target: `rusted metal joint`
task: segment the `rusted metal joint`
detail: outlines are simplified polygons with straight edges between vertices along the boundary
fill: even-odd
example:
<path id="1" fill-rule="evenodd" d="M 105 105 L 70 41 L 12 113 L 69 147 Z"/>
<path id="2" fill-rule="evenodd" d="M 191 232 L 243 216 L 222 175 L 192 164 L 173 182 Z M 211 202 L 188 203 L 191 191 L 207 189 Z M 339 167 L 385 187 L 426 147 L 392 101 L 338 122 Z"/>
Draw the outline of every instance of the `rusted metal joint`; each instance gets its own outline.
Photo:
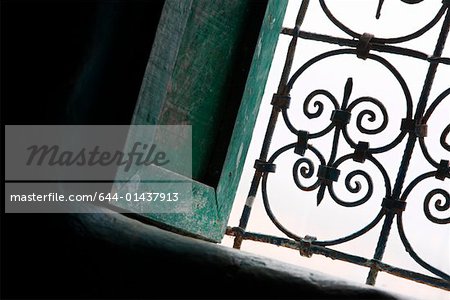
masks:
<path id="1" fill-rule="evenodd" d="M 243 241 L 244 239 L 245 229 L 244 229 L 240 227 L 234 227 L 229 231 L 226 233 L 235 237 L 234 239 L 233 248 L 236 249 L 240 249 Z"/>
<path id="2" fill-rule="evenodd" d="M 388 198 L 383 198 L 382 204 L 381 206 L 386 209 L 394 212 L 397 213 L 404 211 L 406 207 L 406 203 L 407 202 L 396 199 L 394 199 L 387 197 Z"/>
<path id="3" fill-rule="evenodd" d="M 370 42 L 374 36 L 373 34 L 367 33 L 363 33 L 360 37 L 358 42 L 356 52 L 357 50 L 357 57 L 362 59 L 365 60 L 368 58 L 372 45 Z"/>
<path id="4" fill-rule="evenodd" d="M 298 136 L 297 143 L 295 146 L 294 153 L 298 154 L 302 156 L 304 155 L 308 147 L 309 133 L 308 131 L 303 131 L 301 130 L 297 132 L 297 138 Z"/>
<path id="5" fill-rule="evenodd" d="M 444 180 L 446 178 L 450 178 L 450 164 L 449 160 L 441 160 L 436 172 L 435 177 L 436 178 L 440 180 Z"/>
<path id="6" fill-rule="evenodd" d="M 338 126 L 342 126 L 348 124 L 350 121 L 351 117 L 351 113 L 345 110 L 333 110 L 332 114 L 330 118 L 331 121 Z"/>
<path id="7" fill-rule="evenodd" d="M 245 230 L 243 228 L 239 227 L 233 227 L 228 231 L 227 229 L 227 233 L 231 234 L 229 235 L 239 236 L 243 236 L 245 232 Z"/>
<path id="8" fill-rule="evenodd" d="M 327 166 L 325 165 L 320 165 L 318 169 L 318 172 L 317 177 L 323 181 L 325 182 L 329 182 L 334 181 L 334 182 L 338 181 L 339 176 L 340 174 L 340 170 L 336 168 Z"/>
<path id="9" fill-rule="evenodd" d="M 308 257 L 308 258 L 312 257 L 313 253 L 311 249 L 312 244 L 317 238 L 315 237 L 306 235 L 305 237 L 299 240 L 299 251 L 301 256 Z"/>
<path id="10" fill-rule="evenodd" d="M 243 229 L 239 227 L 233 227 L 227 226 L 225 233 L 227 235 L 232 236 L 236 236 L 244 233 L 244 229 Z"/>
<path id="11" fill-rule="evenodd" d="M 276 169 L 276 164 L 270 163 L 257 159 L 258 160 L 255 160 L 254 168 L 258 171 L 264 173 L 275 173 Z"/>
<path id="12" fill-rule="evenodd" d="M 417 137 L 426 137 L 427 135 L 427 124 L 418 124 L 412 119 L 402 119 L 401 124 L 401 131 L 413 132 Z"/>
<path id="13" fill-rule="evenodd" d="M 360 141 L 356 146 L 355 149 L 353 156 L 353 160 L 360 163 L 364 163 L 365 159 L 367 158 L 370 153 L 368 151 L 369 147 L 369 143 Z"/>
<path id="14" fill-rule="evenodd" d="M 272 99 L 271 104 L 275 107 L 280 109 L 288 109 L 290 105 L 290 103 L 291 97 L 288 95 L 282 95 L 274 93 Z"/>
<path id="15" fill-rule="evenodd" d="M 415 131 L 414 131 L 417 137 L 426 137 L 427 135 L 427 131 L 428 125 L 426 124 L 417 124 L 415 127 Z"/>
<path id="16" fill-rule="evenodd" d="M 377 259 L 374 258 L 369 261 L 370 263 L 370 267 L 375 269 L 380 270 L 380 265 L 381 261 Z"/>

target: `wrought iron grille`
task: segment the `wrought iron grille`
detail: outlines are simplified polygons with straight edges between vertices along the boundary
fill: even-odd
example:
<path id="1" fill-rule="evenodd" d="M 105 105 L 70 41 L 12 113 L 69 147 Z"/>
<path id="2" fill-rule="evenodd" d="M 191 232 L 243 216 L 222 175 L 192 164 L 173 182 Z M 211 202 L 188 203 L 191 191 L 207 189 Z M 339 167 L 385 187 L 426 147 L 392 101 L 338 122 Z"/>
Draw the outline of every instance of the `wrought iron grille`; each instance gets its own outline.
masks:
<path id="1" fill-rule="evenodd" d="M 450 25 L 450 1 L 444 0 L 438 13 L 427 25 L 413 33 L 395 38 L 380 38 L 368 33 L 361 34 L 353 31 L 334 16 L 324 0 L 319 0 L 322 10 L 331 21 L 351 38 L 342 38 L 308 32 L 300 30 L 310 1 L 302 0 L 294 28 L 283 28 L 280 34 L 291 36 L 284 67 L 277 91 L 272 98 L 272 109 L 259 158 L 254 163 L 255 172 L 238 227 L 227 227 L 227 234 L 234 237 L 234 248 L 240 248 L 243 240 L 259 241 L 298 250 L 302 256 L 310 257 L 314 253 L 370 268 L 366 284 L 375 285 L 377 275 L 380 271 L 450 291 L 450 276 L 430 264 L 414 250 L 404 231 L 402 217 L 410 193 L 423 180 L 431 178 L 442 181 L 450 179 L 449 159 L 437 159 L 430 154 L 427 148 L 427 123 L 435 110 L 450 94 L 450 87 L 427 105 L 437 69 L 440 64 L 450 65 L 450 59 L 442 56 Z M 314 101 L 315 113 L 308 109 L 315 96 L 327 97 L 334 107 L 329 123 L 325 129 L 312 133 L 294 126 L 288 114 L 291 99 L 290 92 L 302 73 L 316 63 L 326 58 L 352 54 L 363 60 L 371 60 L 379 63 L 392 73 L 400 85 L 406 100 L 406 115 L 401 121 L 401 126 L 392 141 L 381 147 L 371 147 L 368 142 L 354 140 L 348 129 L 353 110 L 357 105 L 370 103 L 377 106 L 382 113 L 383 122 L 377 129 L 368 129 L 361 123 L 364 115 L 372 121 L 376 118 L 374 110 L 366 109 L 357 114 L 356 127 L 362 134 L 375 135 L 383 131 L 388 123 L 387 110 L 381 101 L 369 96 L 352 99 L 353 79 L 348 77 L 344 90 L 342 101 L 338 101 L 332 93 L 323 89 L 315 90 L 307 96 L 303 103 L 303 113 L 310 119 L 317 118 L 325 111 L 322 101 Z M 310 236 L 300 236 L 287 229 L 276 217 L 271 208 L 267 191 L 270 175 L 276 171 L 276 159 L 285 152 L 293 152 L 299 156 L 292 168 L 293 180 L 300 191 L 317 193 L 317 206 L 327 195 L 339 205 L 347 207 L 357 207 L 371 200 L 374 189 L 382 188 L 385 192 L 384 199 L 374 199 L 382 203 L 379 214 L 363 228 L 347 236 L 331 240 L 322 241 Z M 379 52 L 411 57 L 428 63 L 428 69 L 419 99 L 415 106 L 408 86 L 398 70 L 386 59 L 372 52 Z M 361 182 L 351 183 L 356 176 L 364 177 L 368 185 L 366 195 L 355 201 L 349 202 L 338 197 L 334 189 L 334 184 L 342 180 L 339 167 L 346 161 L 353 161 L 363 164 L 370 162 L 378 169 L 384 180 L 384 187 L 375 186 L 369 174 L 361 169 L 352 170 L 344 179 L 346 189 L 355 195 L 361 191 Z M 417 263 L 436 276 L 431 276 L 389 265 L 382 261 L 391 228 L 394 222 L 406 251 Z M 289 238 L 280 237 L 246 231 L 255 196 L 260 185 L 266 213 L 275 226 Z M 373 257 L 369 259 L 329 248 L 358 238 L 370 231 L 380 222 L 382 225 Z M 338 45 L 338 49 L 323 53 L 309 60 L 290 76 L 297 43 L 301 38 Z M 450 210 L 449 188 L 428 191 L 423 200 L 423 210 L 428 220 L 440 226 L 448 226 L 450 218 L 435 217 L 429 208 L 433 205 L 437 211 L 446 212 Z M 444 18 L 434 52 L 431 56 L 419 51 L 393 45 L 419 38 Z M 392 185 L 386 169 L 376 156 L 388 152 L 405 140 L 405 146 L 395 181 Z M 280 113 L 285 124 L 298 141 L 286 145 L 275 151 L 269 156 L 269 150 Z M 416 143 L 433 171 L 427 172 L 409 182 L 405 181 Z M 320 150 L 313 146 L 314 140 L 329 134 L 333 135 L 330 156 L 327 160 Z M 440 144 L 446 151 L 450 151 L 450 146 L 446 140 L 450 131 L 449 123 L 440 136 Z M 339 157 L 337 149 L 343 142 L 352 148 L 352 152 Z M 301 183 L 307 178 L 316 180 L 314 184 L 308 186 Z M 376 18 L 380 17 L 383 0 L 379 0 Z M 400 0 L 409 4 L 415 4 L 424 0 Z M 315 166 L 309 155 L 315 156 L 321 165 Z"/>

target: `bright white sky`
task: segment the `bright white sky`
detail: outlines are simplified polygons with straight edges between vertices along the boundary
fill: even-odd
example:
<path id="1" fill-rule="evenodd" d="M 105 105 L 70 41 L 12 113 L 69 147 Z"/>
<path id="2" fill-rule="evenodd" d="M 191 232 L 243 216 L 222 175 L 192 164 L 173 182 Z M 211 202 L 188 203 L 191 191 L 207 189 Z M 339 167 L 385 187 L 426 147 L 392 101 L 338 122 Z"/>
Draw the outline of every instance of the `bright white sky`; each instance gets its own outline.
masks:
<path id="1" fill-rule="evenodd" d="M 307 119 L 302 112 L 302 102 L 308 94 L 317 89 L 327 89 L 341 102 L 345 83 L 348 77 L 353 77 L 353 90 L 350 101 L 362 96 L 372 96 L 383 102 L 389 113 L 389 124 L 385 131 L 375 136 L 369 136 L 357 133 L 355 122 L 358 110 L 354 109 L 349 131 L 355 141 L 369 141 L 372 147 L 386 145 L 398 134 L 401 119 L 405 117 L 405 100 L 399 85 L 389 71 L 376 62 L 361 60 L 348 54 L 324 60 L 310 68 L 299 79 L 291 92 L 292 100 L 289 112 L 290 118 L 296 128 L 316 132 L 324 128 L 328 123 L 332 108 L 325 97 L 315 99 L 324 101 L 325 107 L 324 116 L 317 121 Z M 316 206 L 316 192 L 303 192 L 296 188 L 291 174 L 293 164 L 298 156 L 288 153 L 277 160 L 277 172 L 269 177 L 268 188 L 269 199 L 274 213 L 284 226 L 299 235 L 311 235 L 323 240 L 345 236 L 367 225 L 378 213 L 384 193 L 384 187 L 381 175 L 370 163 L 360 164 L 349 162 L 341 167 L 341 179 L 346 178 L 345 170 L 363 169 L 372 176 L 375 188 L 372 198 L 362 206 L 348 208 L 337 205 L 327 194 L 320 206 Z M 428 0 L 416 5 L 405 4 L 399 0 L 385 1 L 380 20 L 374 19 L 378 0 L 327 1 L 330 9 L 339 20 L 355 31 L 372 33 L 377 37 L 395 37 L 414 32 L 430 21 L 440 8 L 441 2 Z M 406 234 L 415 251 L 426 261 L 446 273 L 450 273 L 450 226 L 431 223 L 425 216 L 422 209 L 424 196 L 433 188 L 442 188 L 449 191 L 448 181 L 426 180 L 411 193 L 403 219 Z M 279 40 L 243 173 L 237 196 L 229 222 L 229 226 L 237 226 L 252 178 L 254 160 L 258 158 L 271 109 L 270 100 L 277 88 L 290 38 L 282 35 Z M 244 241 L 242 250 L 260 254 L 364 284 L 368 272 L 365 268 L 316 255 L 311 258 L 301 257 L 296 251 L 266 244 Z M 378 276 L 377 287 L 423 299 L 449 299 L 449 293 L 381 272 Z M 408 85 L 416 104 L 420 94 L 428 64 L 417 59 L 373 52 L 389 60 L 403 76 Z M 435 160 L 449 159 L 449 153 L 440 146 L 439 137 L 449 120 L 450 100 L 447 96 L 429 120 L 428 147 Z M 390 236 L 383 261 L 392 265 L 432 275 L 414 262 L 405 251 L 394 223 Z M 349 38 L 329 21 L 321 9 L 318 1 L 311 1 L 302 29 L 307 31 Z M 382 222 L 362 237 L 332 248 L 369 258 L 373 256 L 381 226 Z M 259 190 L 248 225 L 248 231 L 284 236 L 271 222 L 265 212 Z M 319 54 L 340 47 L 335 45 L 299 39 L 292 72 L 296 71 L 306 61 Z M 432 54 L 443 20 L 421 38 L 398 45 Z M 386 168 L 393 186 L 405 145 L 404 141 L 388 153 L 376 156 Z M 417 144 L 404 186 L 418 175 L 433 170 L 423 158 Z M 428 104 L 449 87 L 450 66 L 440 65 Z M 270 153 L 287 144 L 294 142 L 296 138 L 288 131 L 280 117 L 275 133 Z M 290 0 L 283 26 L 293 28 L 301 0 Z M 331 142 L 329 138 L 311 141 L 328 160 Z M 341 180 L 336 185 L 336 191 L 341 198 L 355 200 L 355 196 L 345 191 Z M 341 148 L 337 156 L 352 152 L 341 138 Z M 449 216 L 449 211 L 440 213 L 432 210 L 435 216 L 445 218 Z M 233 238 L 226 236 L 222 243 L 231 247 Z M 376 128 L 380 123 L 370 123 L 365 120 L 366 127 Z M 450 58 L 450 44 L 442 55 Z M 360 179 L 364 188 L 359 195 L 365 194 L 365 179 Z M 381 122 L 381 115 L 378 111 L 377 120 Z"/>

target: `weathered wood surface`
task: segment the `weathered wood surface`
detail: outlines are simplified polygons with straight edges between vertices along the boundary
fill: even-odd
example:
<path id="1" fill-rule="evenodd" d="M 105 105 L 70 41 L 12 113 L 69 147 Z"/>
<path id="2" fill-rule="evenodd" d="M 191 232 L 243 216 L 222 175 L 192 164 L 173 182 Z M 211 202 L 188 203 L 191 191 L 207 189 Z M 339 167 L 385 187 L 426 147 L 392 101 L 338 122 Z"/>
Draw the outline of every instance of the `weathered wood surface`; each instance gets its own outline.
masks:
<path id="1" fill-rule="evenodd" d="M 165 4 L 142 86 L 132 124 L 149 124 L 153 125 L 178 124 L 192 125 L 192 176 L 194 180 L 194 195 L 198 208 L 188 215 L 174 214 L 146 215 L 150 218 L 214 241 L 220 241 L 223 236 L 242 170 L 272 59 L 282 21 L 287 4 L 287 0 L 269 0 L 264 19 L 258 21 L 252 8 L 256 1 L 226 0 L 191 0 L 185 1 L 167 0 Z M 230 99 L 230 89 L 233 89 L 233 77 L 241 62 L 239 58 L 243 50 L 238 47 L 246 37 L 249 22 L 258 22 L 258 30 L 253 33 L 255 37 L 259 34 L 253 58 L 244 91 L 242 99 Z M 230 142 L 225 145 L 218 144 L 226 122 L 235 123 Z M 209 177 L 212 160 L 224 166 L 215 166 L 220 177 L 217 181 L 210 182 Z M 240 106 L 237 114 L 224 116 L 230 104 Z M 215 147 L 227 147 L 229 151 L 218 151 Z M 232 127 L 227 123 L 230 133 Z"/>
<path id="2" fill-rule="evenodd" d="M 224 233 L 227 225 L 228 220 L 239 183 L 253 132 L 271 65 L 285 13 L 287 5 L 287 0 L 270 0 L 268 5 L 261 28 L 252 63 L 241 104 L 236 121 L 225 162 L 219 183 L 216 190 L 219 214 L 221 218 L 221 224 L 220 232 Z"/>

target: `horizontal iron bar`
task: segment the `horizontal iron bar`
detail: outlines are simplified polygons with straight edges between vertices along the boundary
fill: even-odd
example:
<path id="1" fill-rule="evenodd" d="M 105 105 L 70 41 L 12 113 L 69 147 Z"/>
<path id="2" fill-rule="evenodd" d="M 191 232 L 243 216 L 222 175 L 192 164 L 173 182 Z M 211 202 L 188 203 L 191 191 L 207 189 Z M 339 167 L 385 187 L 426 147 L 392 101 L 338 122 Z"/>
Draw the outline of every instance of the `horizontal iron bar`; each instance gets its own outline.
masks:
<path id="1" fill-rule="evenodd" d="M 450 65 L 450 58 L 444 57 L 436 57 L 430 56 L 425 53 L 418 51 L 406 48 L 382 44 L 383 43 L 372 43 L 371 50 L 382 52 L 407 56 L 423 60 L 430 62 L 434 62 L 443 64 Z M 312 40 L 334 44 L 341 46 L 347 46 L 356 48 L 359 42 L 358 40 L 335 37 L 327 35 L 320 34 L 303 31 L 298 31 L 298 37 L 308 40 Z M 294 29 L 288 28 L 282 28 L 281 33 L 282 34 L 293 36 L 295 33 Z"/>
<path id="2" fill-rule="evenodd" d="M 416 272 L 395 267 L 379 261 L 349 254 L 335 250 L 322 246 L 314 245 L 313 241 L 308 250 L 313 253 L 325 256 L 334 260 L 336 259 L 359 265 L 365 267 L 373 267 L 381 271 L 400 277 L 420 283 L 450 291 L 450 282 L 443 279 L 430 276 Z M 245 232 L 241 235 L 244 240 L 249 240 L 271 244 L 296 250 L 300 250 L 302 248 L 299 242 L 291 239 L 256 233 L 249 232 Z M 226 234 L 232 236 L 236 236 L 238 229 L 231 227 L 227 227 Z"/>

